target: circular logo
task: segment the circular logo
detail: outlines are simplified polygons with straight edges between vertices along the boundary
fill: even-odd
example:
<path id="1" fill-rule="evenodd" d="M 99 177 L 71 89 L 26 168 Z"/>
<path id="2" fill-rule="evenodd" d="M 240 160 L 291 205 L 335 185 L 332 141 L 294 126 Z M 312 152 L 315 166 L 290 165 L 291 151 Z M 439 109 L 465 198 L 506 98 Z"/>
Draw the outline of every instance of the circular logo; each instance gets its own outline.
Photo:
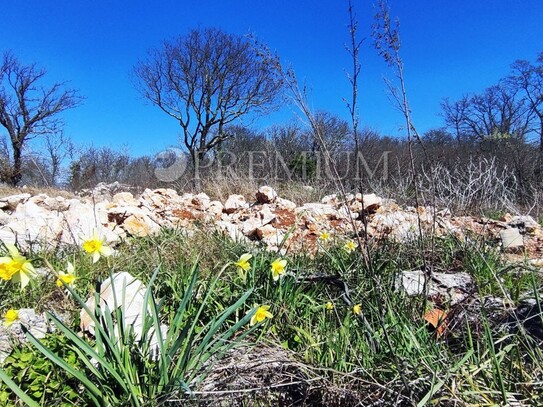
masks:
<path id="1" fill-rule="evenodd" d="M 166 182 L 173 182 L 180 178 L 186 170 L 188 161 L 187 156 L 180 148 L 168 148 L 167 150 L 157 153 L 154 159 L 155 165 L 154 175 L 161 181 Z"/>

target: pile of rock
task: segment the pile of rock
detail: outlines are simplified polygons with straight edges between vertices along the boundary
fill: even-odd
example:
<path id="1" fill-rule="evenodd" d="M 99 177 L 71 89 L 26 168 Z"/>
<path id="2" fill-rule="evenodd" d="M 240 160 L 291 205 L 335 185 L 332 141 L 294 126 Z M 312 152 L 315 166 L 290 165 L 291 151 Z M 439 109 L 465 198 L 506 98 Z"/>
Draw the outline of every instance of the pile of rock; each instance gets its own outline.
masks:
<path id="1" fill-rule="evenodd" d="M 382 199 L 374 194 L 352 194 L 342 197 L 334 194 L 324 197 L 321 202 L 299 205 L 280 197 L 270 186 L 263 186 L 255 193 L 255 199 L 248 201 L 243 195 L 232 195 L 224 202 L 212 200 L 205 194 L 179 194 L 171 189 L 145 190 L 139 197 L 129 192 L 116 192 L 111 198 L 98 201 L 93 196 L 76 198 L 53 197 L 43 194 L 38 195 L 22 194 L 0 198 L 0 240 L 12 243 L 17 241 L 20 246 L 31 245 L 52 246 L 66 244 L 80 244 L 82 238 L 90 235 L 95 228 L 105 237 L 108 243 L 114 243 L 131 236 L 144 236 L 156 233 L 162 228 L 182 228 L 189 231 L 199 227 L 219 229 L 234 239 L 261 241 L 269 250 L 290 249 L 315 249 L 320 233 L 327 232 L 334 239 L 354 238 L 355 234 L 367 229 L 368 239 L 392 238 L 403 241 L 417 237 L 420 233 L 451 234 L 463 239 L 471 235 L 482 236 L 500 242 L 500 231 L 506 248 L 526 249 L 537 262 L 543 255 L 543 230 L 532 218 L 507 216 L 499 221 L 473 217 L 454 217 L 447 211 L 438 212 L 432 207 L 401 207 L 391 200 Z M 513 243 L 503 237 L 508 234 L 517 236 Z"/>

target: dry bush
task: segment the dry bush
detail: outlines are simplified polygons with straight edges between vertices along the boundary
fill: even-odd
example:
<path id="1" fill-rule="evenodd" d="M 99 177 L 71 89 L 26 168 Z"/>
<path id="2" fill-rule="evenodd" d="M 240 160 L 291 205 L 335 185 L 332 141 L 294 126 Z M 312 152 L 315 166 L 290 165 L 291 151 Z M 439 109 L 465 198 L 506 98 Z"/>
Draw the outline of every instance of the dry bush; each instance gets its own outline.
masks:
<path id="1" fill-rule="evenodd" d="M 435 202 L 435 206 L 448 208 L 457 212 L 466 213 L 490 209 L 516 211 L 515 203 L 518 190 L 517 178 L 506 166 L 500 169 L 494 158 L 489 159 L 483 158 L 477 161 L 472 158 L 465 165 L 448 168 L 438 163 L 427 169 L 423 167 L 417 177 L 417 181 L 421 187 L 422 194 L 426 202 Z"/>
<path id="2" fill-rule="evenodd" d="M 212 199 L 216 199 L 225 202 L 230 195 L 237 194 L 242 195 L 248 199 L 254 199 L 256 192 L 260 186 L 257 180 L 246 177 L 241 177 L 229 175 L 221 178 L 210 178 L 203 180 L 200 191 L 192 191 L 195 192 L 204 192 L 209 195 Z"/>

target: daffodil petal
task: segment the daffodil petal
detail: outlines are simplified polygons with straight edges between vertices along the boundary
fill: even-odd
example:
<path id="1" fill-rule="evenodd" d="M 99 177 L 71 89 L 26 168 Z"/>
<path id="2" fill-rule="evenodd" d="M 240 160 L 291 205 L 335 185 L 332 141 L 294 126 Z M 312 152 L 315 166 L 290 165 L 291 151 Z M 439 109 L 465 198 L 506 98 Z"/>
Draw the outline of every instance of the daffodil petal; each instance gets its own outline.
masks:
<path id="1" fill-rule="evenodd" d="M 252 254 L 248 253 L 246 253 L 242 255 L 239 260 L 241 261 L 239 262 L 244 262 L 250 260 L 252 258 Z"/>
<path id="2" fill-rule="evenodd" d="M 106 246 L 102 246 L 99 251 L 102 256 L 107 257 L 111 255 L 112 253 L 112 249 L 110 247 Z"/>
<path id="3" fill-rule="evenodd" d="M 100 253 L 99 252 L 95 252 L 92 254 L 93 260 L 93 264 L 97 262 L 98 261 L 100 257 Z"/>
<path id="4" fill-rule="evenodd" d="M 36 273 L 35 269 L 32 264 L 28 261 L 27 261 L 23 263 L 22 270 L 25 273 L 31 275 L 35 275 Z"/>
<path id="5" fill-rule="evenodd" d="M 20 282 L 21 284 L 21 291 L 25 289 L 25 288 L 28 284 L 30 280 L 30 276 L 25 272 L 21 270 L 14 275 L 12 279 L 14 283 Z"/>
<path id="6" fill-rule="evenodd" d="M 5 313 L 4 318 L 4 320 L 3 325 L 9 327 L 16 321 L 19 319 L 19 314 L 18 310 L 10 309 Z"/>
<path id="7" fill-rule="evenodd" d="M 18 250 L 15 245 L 7 243 L 4 243 L 4 245 L 7 249 L 11 257 L 15 257 L 20 255 Z"/>
<path id="8" fill-rule="evenodd" d="M 67 262 L 67 272 L 70 274 L 74 274 L 75 270 L 73 264 L 71 262 Z"/>

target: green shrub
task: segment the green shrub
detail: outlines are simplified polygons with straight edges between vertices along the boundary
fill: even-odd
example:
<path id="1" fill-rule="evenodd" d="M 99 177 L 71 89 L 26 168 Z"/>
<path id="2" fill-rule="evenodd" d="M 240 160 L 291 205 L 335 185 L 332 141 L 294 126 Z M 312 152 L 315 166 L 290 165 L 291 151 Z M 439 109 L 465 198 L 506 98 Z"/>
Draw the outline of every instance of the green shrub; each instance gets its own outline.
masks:
<path id="1" fill-rule="evenodd" d="M 32 399 L 42 405 L 50 405 L 69 406 L 86 401 L 81 395 L 81 386 L 75 378 L 56 365 L 36 349 L 27 345 L 22 345 L 13 349 L 3 364 L 2 368 L 9 377 Z M 75 369 L 84 370 L 84 365 L 79 361 L 75 352 L 69 347 L 67 338 L 61 334 L 55 333 L 46 336 L 41 342 L 59 357 Z M 21 405 L 17 396 L 9 388 L 6 384 L 0 381 L 0 405 Z"/>

